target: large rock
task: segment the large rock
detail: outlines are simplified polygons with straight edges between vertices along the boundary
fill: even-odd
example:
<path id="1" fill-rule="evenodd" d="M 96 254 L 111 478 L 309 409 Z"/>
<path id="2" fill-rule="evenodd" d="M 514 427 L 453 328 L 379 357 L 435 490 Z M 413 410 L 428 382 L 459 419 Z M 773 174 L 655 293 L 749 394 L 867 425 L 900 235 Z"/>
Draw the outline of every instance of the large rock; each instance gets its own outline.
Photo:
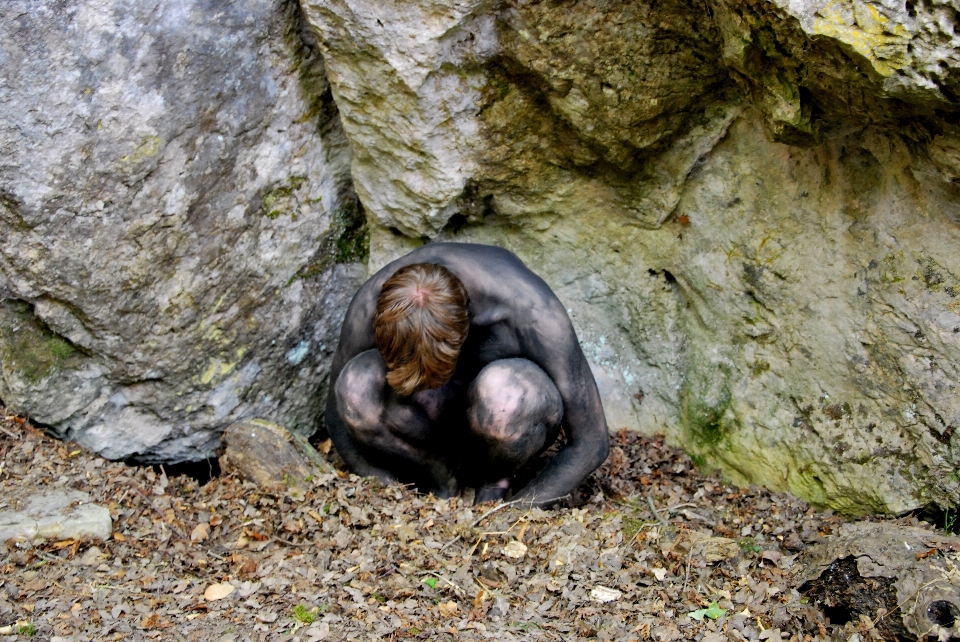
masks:
<path id="1" fill-rule="evenodd" d="M 252 416 L 268 417 L 307 434 L 317 427 L 323 404 L 323 385 L 344 307 L 363 276 L 365 230 L 349 178 L 349 151 L 329 92 L 323 64 L 297 4 L 289 0 L 242 0 L 214 3 L 197 0 L 161 0 L 157 2 L 7 0 L 0 5 L 0 273 L 0 397 L 8 407 L 107 457 L 159 462 L 212 457 L 221 430 L 232 421 Z"/>
<path id="2" fill-rule="evenodd" d="M 960 499 L 960 436 L 960 252 L 960 130 L 954 125 L 959 108 L 960 48 L 954 8 L 943 2 L 780 0 L 666 2 L 481 0 L 303 0 L 304 10 L 319 36 L 333 91 L 353 153 L 353 173 L 371 224 L 371 270 L 429 238 L 493 243 L 512 249 L 543 276 L 568 306 L 600 385 L 610 426 L 664 432 L 706 465 L 721 466 L 734 481 L 765 484 L 844 511 L 904 511 L 934 500 L 948 506 Z"/>

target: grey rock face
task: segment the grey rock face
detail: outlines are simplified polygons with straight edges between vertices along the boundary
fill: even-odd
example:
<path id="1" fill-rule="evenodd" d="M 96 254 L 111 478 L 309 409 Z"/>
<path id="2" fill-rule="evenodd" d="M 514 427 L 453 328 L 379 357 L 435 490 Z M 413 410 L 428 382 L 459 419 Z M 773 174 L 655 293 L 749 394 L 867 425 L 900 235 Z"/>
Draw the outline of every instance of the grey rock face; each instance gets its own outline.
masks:
<path id="1" fill-rule="evenodd" d="M 371 222 L 371 270 L 428 239 L 486 242 L 510 248 L 543 276 L 567 305 L 600 385 L 610 426 L 664 432 L 707 466 L 720 466 L 732 480 L 790 490 L 814 503 L 849 512 L 907 510 L 931 501 L 953 506 L 960 496 L 957 426 L 960 421 L 960 213 L 956 181 L 960 174 L 959 94 L 960 44 L 951 3 L 864 1 L 535 2 L 304 0 L 304 10 L 321 39 L 333 91 L 354 150 L 353 170 Z"/>
<path id="2" fill-rule="evenodd" d="M 0 541 L 15 539 L 29 541 L 40 538 L 47 539 L 76 539 L 91 538 L 105 540 L 109 538 L 112 532 L 112 521 L 109 511 L 106 507 L 92 503 L 89 494 L 79 491 L 52 491 L 44 493 L 37 493 L 26 498 L 21 509 L 16 511 L 0 511 Z"/>
<path id="3" fill-rule="evenodd" d="M 295 2 L 274 0 L 119 2 L 11 0 L 0 5 L 0 294 L 0 397 L 7 406 L 108 457 L 170 462 L 211 456 L 225 425 L 248 416 L 267 417 L 302 432 L 313 432 L 321 413 L 322 386 L 344 306 L 363 274 L 364 227 L 349 180 L 349 153 L 329 93 L 322 62 Z"/>

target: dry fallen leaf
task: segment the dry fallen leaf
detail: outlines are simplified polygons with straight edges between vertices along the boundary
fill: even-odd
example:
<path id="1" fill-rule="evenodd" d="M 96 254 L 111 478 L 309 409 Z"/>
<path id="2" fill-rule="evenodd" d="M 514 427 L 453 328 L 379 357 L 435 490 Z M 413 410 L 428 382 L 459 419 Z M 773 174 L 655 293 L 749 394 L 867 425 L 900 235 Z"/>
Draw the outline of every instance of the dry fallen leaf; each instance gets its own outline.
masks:
<path id="1" fill-rule="evenodd" d="M 190 537 L 191 541 L 196 542 L 204 541 L 209 539 L 210 527 L 208 523 L 202 522 L 196 525 L 192 531 Z"/>
<path id="2" fill-rule="evenodd" d="M 438 604 L 438 609 L 441 616 L 446 617 L 452 617 L 456 615 L 458 611 L 458 606 L 456 602 L 451 600 L 451 601 L 446 602 Z"/>
<path id="3" fill-rule="evenodd" d="M 255 619 L 260 622 L 265 623 L 272 623 L 276 621 L 278 617 L 277 613 L 272 611 L 268 611 L 255 614 Z"/>
<path id="4" fill-rule="evenodd" d="M 503 550 L 503 554 L 508 558 L 520 560 L 526 555 L 528 549 L 526 545 L 517 540 L 513 540 L 506 545 Z"/>
<path id="5" fill-rule="evenodd" d="M 329 625 L 325 622 L 320 622 L 305 630 L 303 633 L 306 637 L 306 642 L 319 642 L 327 638 L 330 632 Z"/>
<path id="6" fill-rule="evenodd" d="M 173 587 L 171 587 L 170 592 L 174 594 L 178 594 L 183 592 L 190 584 L 190 580 L 186 579 L 181 579 L 175 583 Z"/>
<path id="7" fill-rule="evenodd" d="M 597 586 L 590 591 L 590 596 L 593 600 L 604 603 L 619 600 L 622 596 L 622 592 L 618 590 L 602 586 Z"/>
<path id="8" fill-rule="evenodd" d="M 0 430 L 0 509 L 17 507 L 19 487 L 38 487 L 61 478 L 109 507 L 117 535 L 105 543 L 56 541 L 31 549 L 13 549 L 0 563 L 0 616 L 9 617 L 18 609 L 41 631 L 51 630 L 67 639 L 90 639 L 90 627 L 164 629 L 171 620 L 182 638 L 237 642 L 257 625 L 289 629 L 291 606 L 323 609 L 315 621 L 295 624 L 301 642 L 362 638 L 369 626 L 394 628 L 401 638 L 427 629 L 469 637 L 473 629 L 493 640 L 508 637 L 529 607 L 535 608 L 545 629 L 555 625 L 572 642 L 598 636 L 599 628 L 612 639 L 699 639 L 720 642 L 726 633 L 705 631 L 709 623 L 675 616 L 705 606 L 690 593 L 695 578 L 716 589 L 715 596 L 765 614 L 782 608 L 799 638 L 848 639 L 805 616 L 798 603 L 785 602 L 792 580 L 773 566 L 790 566 L 811 538 L 826 535 L 839 520 L 814 511 L 798 499 L 760 489 L 739 489 L 699 474 L 686 456 L 658 439 L 617 432 L 609 461 L 575 493 L 571 508 L 526 513 L 510 506 L 484 517 L 466 498 L 432 501 L 398 486 L 380 486 L 344 472 L 318 476 L 295 502 L 284 493 L 264 492 L 239 478 L 223 475 L 203 485 L 187 477 L 169 476 L 161 494 L 150 492 L 162 478 L 149 467 L 127 467 L 84 452 L 70 459 L 55 450 L 58 443 L 41 434 L 10 440 Z M 645 510 L 628 513 L 624 504 L 608 502 L 606 487 L 627 498 L 651 498 L 660 517 L 674 524 L 689 506 L 691 515 L 711 515 L 717 522 L 684 525 L 679 541 L 665 535 L 673 530 L 651 525 Z M 628 619 L 609 618 L 621 605 L 642 603 L 651 599 L 672 604 Z M 763 523 L 784 536 L 738 540 L 744 526 Z M 479 589 L 473 599 L 445 582 L 421 583 L 424 572 L 447 573 L 458 587 Z M 228 582 L 236 588 L 220 601 L 205 600 L 204 589 L 216 581 Z M 592 624 L 567 603 L 565 591 L 592 603 Z M 103 551 L 88 567 L 79 562 L 94 543 Z M 86 585 L 114 589 L 92 601 L 85 593 Z M 207 523 L 206 539 L 190 539 L 199 523 Z M 367 604 L 363 618 L 349 617 L 359 600 Z M 20 436 L 24 429 L 0 419 L 0 425 Z M 600 560 L 577 553 L 582 549 L 603 551 Z M 391 525 L 383 529 L 363 526 L 365 519 Z M 320 586 L 335 588 L 322 597 L 313 597 Z M 510 532 L 512 537 L 495 539 L 493 532 Z M 66 608 L 49 608 L 55 599 Z M 767 642 L 777 639 L 770 627 Z"/>
<path id="9" fill-rule="evenodd" d="M 208 601 L 216 601 L 227 597 L 233 593 L 236 587 L 228 583 L 217 583 L 209 586 L 204 593 L 204 598 Z"/>
<path id="10" fill-rule="evenodd" d="M 255 593 L 261 586 L 261 582 L 252 582 L 246 581 L 240 584 L 239 593 L 241 597 L 245 599 L 249 597 Z"/>

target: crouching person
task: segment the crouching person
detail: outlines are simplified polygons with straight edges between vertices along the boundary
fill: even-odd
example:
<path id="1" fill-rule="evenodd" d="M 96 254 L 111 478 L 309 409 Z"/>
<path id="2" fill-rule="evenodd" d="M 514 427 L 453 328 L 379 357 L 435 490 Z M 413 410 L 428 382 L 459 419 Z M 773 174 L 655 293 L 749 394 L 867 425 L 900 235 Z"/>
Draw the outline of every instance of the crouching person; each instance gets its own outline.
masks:
<path id="1" fill-rule="evenodd" d="M 476 502 L 500 499 L 512 489 L 515 499 L 543 506 L 570 494 L 608 456 L 609 438 L 597 387 L 565 309 L 547 285 L 509 251 L 491 246 L 433 242 L 384 267 L 360 288 L 348 309 L 332 369 L 326 411 L 327 430 L 338 452 L 352 472 L 416 485 L 419 490 L 443 497 L 455 496 L 463 486 L 476 488 Z M 517 469 L 552 445 L 563 430 L 566 444 L 538 475 L 523 488 L 510 488 Z"/>

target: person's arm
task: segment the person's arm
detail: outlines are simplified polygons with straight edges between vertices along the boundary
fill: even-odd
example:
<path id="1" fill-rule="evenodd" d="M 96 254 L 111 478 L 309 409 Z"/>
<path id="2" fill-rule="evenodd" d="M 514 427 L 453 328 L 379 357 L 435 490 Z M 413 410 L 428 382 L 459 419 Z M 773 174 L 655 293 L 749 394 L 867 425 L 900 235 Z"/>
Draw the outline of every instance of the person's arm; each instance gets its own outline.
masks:
<path id="1" fill-rule="evenodd" d="M 348 362 L 359 354 L 375 347 L 372 325 L 375 301 L 369 280 L 356 294 L 346 313 L 328 382 L 328 393 L 325 414 L 325 421 L 330 439 L 349 470 L 361 476 L 375 476 L 386 482 L 395 481 L 394 476 L 389 472 L 370 463 L 360 452 L 356 443 L 349 433 L 337 407 L 336 384 L 341 372 Z"/>
<path id="2" fill-rule="evenodd" d="M 535 333 L 524 340 L 525 356 L 539 365 L 552 379 L 560 392 L 564 407 L 563 427 L 567 440 L 566 444 L 537 477 L 515 495 L 514 499 L 536 505 L 547 505 L 573 492 L 586 477 L 604 462 L 609 452 L 609 435 L 598 389 L 587 360 L 580 347 L 571 323 L 559 301 L 549 306 L 550 312 L 539 319 Z"/>

